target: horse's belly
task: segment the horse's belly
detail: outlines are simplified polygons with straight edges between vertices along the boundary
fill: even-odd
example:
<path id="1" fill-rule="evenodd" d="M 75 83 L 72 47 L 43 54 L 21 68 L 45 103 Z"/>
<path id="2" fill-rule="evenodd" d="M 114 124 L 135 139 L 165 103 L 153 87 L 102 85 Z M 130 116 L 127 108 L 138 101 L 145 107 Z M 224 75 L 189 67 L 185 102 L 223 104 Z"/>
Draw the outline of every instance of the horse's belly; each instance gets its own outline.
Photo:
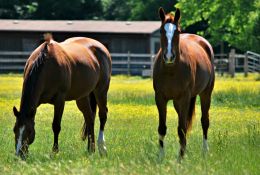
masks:
<path id="1" fill-rule="evenodd" d="M 79 88 L 71 88 L 68 92 L 65 99 L 66 101 L 75 100 L 79 99 L 88 95 L 89 95 L 90 92 L 93 91 L 93 88 L 85 87 L 81 87 Z"/>
<path id="2" fill-rule="evenodd" d="M 69 91 L 68 91 L 66 96 L 66 100 L 76 100 L 86 96 L 90 94 L 95 88 L 98 82 L 99 78 L 99 71 L 98 69 L 94 70 L 88 69 L 86 69 L 82 71 L 76 71 L 72 73 L 71 81 L 71 85 Z"/>

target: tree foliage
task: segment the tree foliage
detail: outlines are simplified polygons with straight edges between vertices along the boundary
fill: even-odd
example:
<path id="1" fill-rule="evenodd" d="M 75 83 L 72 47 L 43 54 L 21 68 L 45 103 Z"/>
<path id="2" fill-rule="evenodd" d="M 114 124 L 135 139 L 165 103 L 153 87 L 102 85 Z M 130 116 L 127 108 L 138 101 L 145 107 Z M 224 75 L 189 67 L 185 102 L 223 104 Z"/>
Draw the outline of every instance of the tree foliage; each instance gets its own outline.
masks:
<path id="1" fill-rule="evenodd" d="M 135 0 L 135 1 L 132 6 L 133 6 L 132 12 L 130 18 L 132 20 L 159 20 L 158 11 L 159 8 L 162 7 L 164 8 L 166 12 L 169 12 L 173 10 L 174 8 L 174 4 L 176 4 L 177 0 Z"/>
<path id="2" fill-rule="evenodd" d="M 103 0 L 104 12 L 104 19 L 113 20 L 159 20 L 158 13 L 158 11 L 159 7 L 163 7 L 166 11 L 170 11 L 173 9 L 174 5 L 177 1 L 178 0 L 159 0 L 161 1 L 155 0 L 131 0 L 127 1 L 117 0 Z"/>
<path id="3" fill-rule="evenodd" d="M 243 51 L 250 50 L 260 52 L 260 0 L 183 0 L 178 0 L 176 7 L 181 8 L 182 17 L 181 24 L 184 30 L 193 33 L 198 33 L 207 37 L 215 45 L 221 41 L 227 42 L 231 45 Z M 130 0 L 126 1 L 120 0 L 52 0 L 0 0 L 0 18 L 5 19 L 46 19 L 79 20 L 86 19 L 123 20 L 159 20 L 158 15 L 158 8 L 163 7 L 166 12 L 175 11 L 174 4 L 176 4 L 177 0 Z"/>
<path id="4" fill-rule="evenodd" d="M 54 0 L 56 1 L 50 0 L 0 0 L 1 7 L 0 8 L 0 18 L 5 19 L 11 18 L 26 19 L 65 19 L 69 20 L 78 19 L 97 19 L 103 17 L 103 12 L 102 1 L 100 0 Z"/>
<path id="5" fill-rule="evenodd" d="M 243 51 L 250 50 L 260 52 L 260 33 L 259 35 L 260 27 L 260 0 L 231 0 L 227 1 L 215 0 L 216 1 L 208 0 L 182 0 L 175 6 L 180 8 L 182 13 L 182 26 L 185 28 L 192 25 L 196 25 L 198 23 L 205 22 L 207 27 L 202 31 L 197 31 L 202 35 L 210 37 L 211 42 L 216 44 L 220 41 L 226 41 L 231 45 Z"/>
<path id="6" fill-rule="evenodd" d="M 32 19 L 95 19 L 118 20 L 158 20 L 158 8 L 163 7 L 167 11 L 171 11 L 173 7 L 177 0 L 131 0 L 127 1 L 119 0 L 54 0 L 56 1 L 50 0 L 0 0 L 0 18 L 5 19 L 5 18 Z"/>

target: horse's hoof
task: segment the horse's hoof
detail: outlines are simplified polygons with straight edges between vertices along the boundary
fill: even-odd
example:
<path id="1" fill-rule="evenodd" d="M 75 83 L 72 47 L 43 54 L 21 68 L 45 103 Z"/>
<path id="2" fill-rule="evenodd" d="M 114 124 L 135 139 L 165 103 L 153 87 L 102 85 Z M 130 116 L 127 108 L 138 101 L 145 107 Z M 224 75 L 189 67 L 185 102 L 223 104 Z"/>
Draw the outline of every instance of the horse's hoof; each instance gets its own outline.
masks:
<path id="1" fill-rule="evenodd" d="M 203 141 L 203 146 L 202 151 L 205 156 L 209 151 L 209 147 L 206 140 Z"/>
<path id="2" fill-rule="evenodd" d="M 22 161 L 26 161 L 27 157 L 27 155 L 25 154 L 21 154 L 20 157 Z"/>
<path id="3" fill-rule="evenodd" d="M 159 161 L 163 161 L 165 156 L 165 153 L 164 148 L 160 147 L 159 150 Z"/>
<path id="4" fill-rule="evenodd" d="M 53 147 L 52 150 L 53 153 L 57 154 L 59 151 L 60 150 L 56 147 Z"/>
<path id="5" fill-rule="evenodd" d="M 183 158 L 183 156 L 179 155 L 177 159 L 177 163 L 181 164 L 181 162 Z"/>
<path id="6" fill-rule="evenodd" d="M 205 147 L 203 146 L 202 150 L 202 154 L 204 157 L 208 154 L 209 150 L 209 147 Z"/>
<path id="7" fill-rule="evenodd" d="M 107 156 L 107 149 L 104 142 L 99 142 L 98 145 L 98 149 L 101 156 Z"/>
<path id="8" fill-rule="evenodd" d="M 178 156 L 177 161 L 178 163 L 182 163 L 181 162 L 184 158 L 184 154 L 185 156 L 184 152 L 186 152 L 182 149 L 181 149 Z"/>
<path id="9" fill-rule="evenodd" d="M 207 146 L 208 147 L 203 147 L 203 153 L 208 153 L 209 151 L 209 147 Z"/>
<path id="10" fill-rule="evenodd" d="M 90 147 L 89 145 L 87 149 L 89 154 L 91 154 L 95 152 L 95 145 L 93 143 Z"/>

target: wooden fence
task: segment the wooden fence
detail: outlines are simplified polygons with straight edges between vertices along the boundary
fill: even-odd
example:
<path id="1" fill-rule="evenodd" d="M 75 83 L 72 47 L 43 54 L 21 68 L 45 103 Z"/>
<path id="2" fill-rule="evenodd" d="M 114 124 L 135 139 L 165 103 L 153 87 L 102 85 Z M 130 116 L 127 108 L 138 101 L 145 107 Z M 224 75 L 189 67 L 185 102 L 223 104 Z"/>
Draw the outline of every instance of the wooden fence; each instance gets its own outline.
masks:
<path id="1" fill-rule="evenodd" d="M 236 54 L 234 49 L 231 49 L 230 53 L 226 54 L 215 54 L 214 65 L 215 63 L 215 71 L 220 74 L 223 75 L 224 73 L 228 73 L 229 74 L 233 77 L 235 76 L 235 72 L 244 72 L 244 75 L 247 76 L 248 74 L 248 72 L 256 72 L 260 73 L 260 55 L 256 53 L 248 51 L 244 54 Z"/>
<path id="2" fill-rule="evenodd" d="M 151 76 L 152 70 L 153 69 L 154 55 L 150 54 L 136 54 L 128 52 L 129 53 L 113 53 L 111 54 L 112 58 L 112 68 L 113 74 L 123 74 L 134 75 Z"/>
<path id="3" fill-rule="evenodd" d="M 215 59 L 214 61 L 216 73 L 222 74 L 227 73 L 234 77 L 236 72 L 244 72 L 245 76 L 247 76 L 249 72 L 260 72 L 260 55 L 249 51 L 244 54 L 236 54 L 234 48 L 227 54 L 215 54 Z M 149 54 L 137 54 L 128 52 L 128 53 L 111 53 L 112 59 L 112 74 L 123 74 L 134 75 L 151 76 L 152 74 L 153 64 L 155 55 Z M 22 72 L 26 61 L 30 54 L 30 52 L 24 52 L 4 51 L 0 51 L 0 72 Z"/>
<path id="4" fill-rule="evenodd" d="M 0 51 L 0 72 L 18 72 L 23 71 L 23 69 L 27 59 L 31 53 L 32 52 L 27 52 L 9 51 Z"/>

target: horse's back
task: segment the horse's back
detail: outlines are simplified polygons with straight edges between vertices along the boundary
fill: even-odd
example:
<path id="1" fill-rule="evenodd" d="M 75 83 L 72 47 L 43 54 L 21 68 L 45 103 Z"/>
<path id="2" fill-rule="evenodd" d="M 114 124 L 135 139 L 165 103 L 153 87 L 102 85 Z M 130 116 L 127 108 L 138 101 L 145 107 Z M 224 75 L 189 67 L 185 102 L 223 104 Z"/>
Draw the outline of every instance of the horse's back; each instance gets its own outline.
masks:
<path id="1" fill-rule="evenodd" d="M 59 44 L 63 47 L 63 48 L 68 54 L 76 63 L 74 66 L 74 70 L 72 70 L 72 88 L 68 96 L 74 96 L 73 93 L 83 91 L 78 88 L 82 86 L 84 81 L 86 84 L 91 83 L 93 87 L 97 87 L 100 83 L 102 87 L 108 87 L 111 74 L 111 58 L 109 52 L 104 45 L 94 39 L 81 37 L 73 37 L 75 38 L 70 38 Z"/>
<path id="2" fill-rule="evenodd" d="M 111 57 L 108 50 L 107 49 L 103 44 L 96 40 L 90 38 L 82 37 L 72 37 L 74 38 L 70 38 L 61 43 L 61 45 L 64 45 L 75 44 L 83 46 L 83 47 L 91 50 L 92 51 L 94 50 L 92 49 L 97 49 L 101 51 L 106 55 L 108 60 L 109 60 L 110 63 L 111 61 Z"/>
<path id="3" fill-rule="evenodd" d="M 73 45 L 77 47 L 81 47 L 85 49 L 82 50 L 85 51 L 87 50 L 89 52 L 90 56 L 95 57 L 92 59 L 97 59 L 98 62 L 102 72 L 101 73 L 109 74 L 110 76 L 111 72 L 111 68 L 112 66 L 110 53 L 104 45 L 98 41 L 90 38 L 82 37 L 72 37 L 74 38 L 70 38 L 61 43 L 61 45 L 66 46 L 68 46 L 68 48 L 66 48 L 71 50 L 71 47 L 69 46 Z M 77 50 L 76 48 L 75 50 Z M 93 54 L 95 55 L 92 55 Z"/>

